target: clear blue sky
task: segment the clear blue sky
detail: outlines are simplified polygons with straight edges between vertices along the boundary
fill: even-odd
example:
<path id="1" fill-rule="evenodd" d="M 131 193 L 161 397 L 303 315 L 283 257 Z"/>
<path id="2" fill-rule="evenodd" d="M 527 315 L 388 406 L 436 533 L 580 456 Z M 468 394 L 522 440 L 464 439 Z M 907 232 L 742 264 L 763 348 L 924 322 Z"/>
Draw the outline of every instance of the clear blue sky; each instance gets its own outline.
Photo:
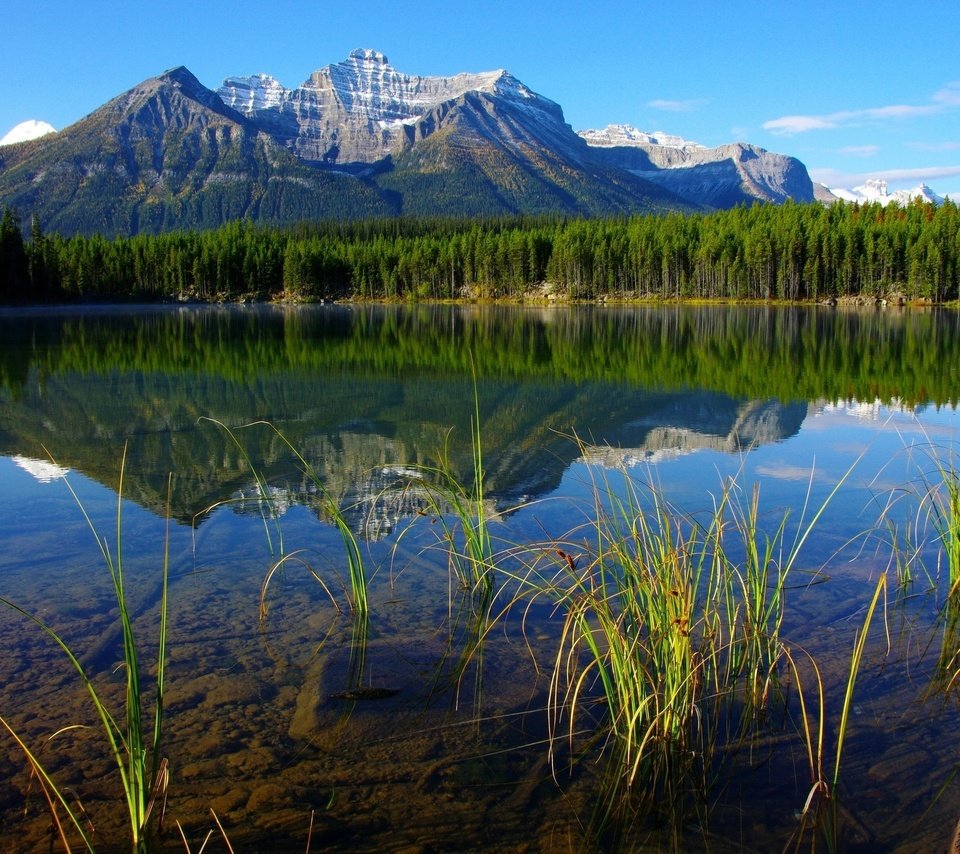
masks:
<path id="1" fill-rule="evenodd" d="M 892 189 L 913 187 L 922 180 L 940 192 L 960 193 L 960 3 L 933 0 L 912 4 L 890 0 L 690 2 L 500 2 L 323 2 L 194 0 L 187 2 L 6 0 L 0 8 L 0 70 L 5 87 L 0 102 L 0 135 L 25 119 L 42 119 L 62 129 L 137 82 L 185 64 L 205 85 L 215 89 L 226 76 L 268 72 L 290 88 L 299 84 L 315 69 L 341 60 L 355 47 L 377 48 L 402 72 L 427 76 L 506 68 L 530 87 L 560 104 L 574 129 L 599 128 L 615 122 L 674 133 L 710 146 L 740 140 L 801 158 L 815 179 L 848 189 L 868 177 L 887 178 Z"/>

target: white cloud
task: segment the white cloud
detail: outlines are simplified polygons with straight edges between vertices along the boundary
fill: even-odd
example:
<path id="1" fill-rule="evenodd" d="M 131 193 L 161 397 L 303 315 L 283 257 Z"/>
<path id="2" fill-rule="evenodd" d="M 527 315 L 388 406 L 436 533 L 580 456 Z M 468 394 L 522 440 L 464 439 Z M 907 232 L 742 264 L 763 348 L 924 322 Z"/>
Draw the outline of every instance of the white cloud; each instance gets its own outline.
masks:
<path id="1" fill-rule="evenodd" d="M 672 112 L 692 112 L 708 102 L 704 99 L 671 100 L 663 99 L 655 99 L 647 102 L 647 106 L 656 109 Z"/>
<path id="2" fill-rule="evenodd" d="M 830 187 L 849 188 L 863 184 L 867 179 L 880 179 L 888 182 L 915 185 L 922 182 L 933 182 L 944 179 L 960 177 L 960 165 L 948 166 L 891 169 L 866 172 L 849 172 L 828 168 L 812 168 L 808 170 L 812 180 Z"/>
<path id="3" fill-rule="evenodd" d="M 899 104 L 853 110 L 848 110 L 818 115 L 792 115 L 769 120 L 763 124 L 763 128 L 773 133 L 781 135 L 790 135 L 817 130 L 833 129 L 857 124 L 866 121 L 878 121 L 934 115 L 955 107 L 960 107 L 960 83 L 951 83 L 933 95 L 931 103 L 917 105 Z"/>
<path id="4" fill-rule="evenodd" d="M 960 81 L 953 81 L 934 95 L 933 99 L 936 103 L 952 106 L 960 106 Z"/>
<path id="5" fill-rule="evenodd" d="M 916 168 L 908 168 L 885 170 L 876 173 L 876 177 L 891 181 L 926 181 L 960 176 L 960 165 L 954 166 L 940 166 Z"/>
<path id="6" fill-rule="evenodd" d="M 798 116 L 787 116 L 765 122 L 763 128 L 776 134 L 789 135 L 815 130 L 830 129 L 838 126 L 826 117 L 806 116 L 796 115 Z"/>
<path id="7" fill-rule="evenodd" d="M 828 482 L 827 476 L 809 468 L 797 465 L 792 465 L 781 461 L 757 465 L 756 474 L 763 477 L 780 480 L 805 482 L 810 481 L 811 477 L 816 481 L 823 483 Z"/>
<path id="8" fill-rule="evenodd" d="M 941 141 L 943 142 L 931 143 L 917 142 L 908 144 L 910 147 L 916 150 L 931 152 L 943 152 L 960 150 L 960 142 L 956 141 Z"/>
<path id="9" fill-rule="evenodd" d="M 880 150 L 879 146 L 875 145 L 864 145 L 860 146 L 847 146 L 840 149 L 841 154 L 857 157 L 867 158 L 876 155 Z"/>
<path id="10" fill-rule="evenodd" d="M 847 120 L 857 120 L 861 118 L 880 119 L 893 118 L 897 119 L 931 115 L 942 112 L 943 106 L 936 104 L 928 105 L 894 105 L 849 112 Z"/>

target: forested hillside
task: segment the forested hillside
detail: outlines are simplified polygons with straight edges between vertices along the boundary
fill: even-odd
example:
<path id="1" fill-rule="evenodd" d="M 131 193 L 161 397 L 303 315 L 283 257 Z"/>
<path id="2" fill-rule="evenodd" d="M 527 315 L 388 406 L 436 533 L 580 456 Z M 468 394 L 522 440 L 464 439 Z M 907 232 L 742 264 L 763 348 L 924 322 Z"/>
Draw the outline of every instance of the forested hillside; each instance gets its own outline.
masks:
<path id="1" fill-rule="evenodd" d="M 960 274 L 960 216 L 954 203 L 936 207 L 918 202 L 906 208 L 836 204 L 828 208 L 816 204 L 743 207 L 711 214 L 642 216 L 608 219 L 537 218 L 445 219 L 399 219 L 317 223 L 282 229 L 237 222 L 218 229 L 112 239 L 44 235 L 34 220 L 25 238 L 15 212 L 6 210 L 0 223 L 0 300 L 7 303 L 88 300 L 198 300 L 365 298 L 445 299 L 465 297 L 520 298 L 546 283 L 571 299 L 592 299 L 606 295 L 623 297 L 818 300 L 848 296 L 882 297 L 897 296 L 941 302 L 957 299 Z"/>

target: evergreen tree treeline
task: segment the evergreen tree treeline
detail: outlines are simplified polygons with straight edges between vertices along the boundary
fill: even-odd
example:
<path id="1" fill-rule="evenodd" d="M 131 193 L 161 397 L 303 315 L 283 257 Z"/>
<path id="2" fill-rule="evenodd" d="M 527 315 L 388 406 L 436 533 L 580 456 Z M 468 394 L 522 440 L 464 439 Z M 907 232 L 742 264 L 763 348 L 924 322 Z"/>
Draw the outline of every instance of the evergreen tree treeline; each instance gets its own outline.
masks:
<path id="1" fill-rule="evenodd" d="M 960 212 L 950 201 L 938 207 L 919 202 L 907 206 L 794 204 L 746 207 L 703 215 L 642 216 L 611 219 L 524 218 L 469 220 L 398 219 L 308 224 L 282 229 L 237 222 L 207 232 L 177 232 L 121 238 L 44 236 L 35 218 L 25 239 L 17 213 L 7 208 L 0 221 L 0 302 L 181 299 L 222 300 L 278 297 L 314 299 L 339 297 L 441 299 L 473 294 L 494 297 L 516 297 L 547 281 L 576 300 L 618 294 L 642 297 L 819 300 L 848 296 L 885 297 L 894 294 L 939 302 L 957 299 L 960 276 Z"/>

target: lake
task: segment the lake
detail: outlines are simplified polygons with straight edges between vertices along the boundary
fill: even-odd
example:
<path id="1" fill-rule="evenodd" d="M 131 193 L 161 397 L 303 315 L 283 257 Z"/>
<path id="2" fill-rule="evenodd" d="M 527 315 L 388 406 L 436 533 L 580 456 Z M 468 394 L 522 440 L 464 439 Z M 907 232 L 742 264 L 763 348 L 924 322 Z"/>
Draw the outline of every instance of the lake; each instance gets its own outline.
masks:
<path id="1" fill-rule="evenodd" d="M 148 686 L 155 672 L 165 546 L 169 554 L 168 651 L 162 748 L 171 768 L 159 844 L 168 849 L 225 849 L 225 835 L 237 850 L 508 851 L 605 849 L 780 850 L 792 843 L 852 850 L 944 850 L 960 814 L 957 662 L 960 603 L 951 586 L 949 527 L 960 401 L 960 314 L 930 309 L 644 306 L 643 307 L 329 306 L 121 307 L 0 311 L 0 595 L 58 632 L 120 718 L 125 669 L 118 606 L 97 537 L 116 555 L 119 515 L 124 583 Z M 697 553 L 720 505 L 729 572 L 749 563 L 750 543 L 772 543 L 765 589 L 781 597 L 752 637 L 775 631 L 786 654 L 767 662 L 759 715 L 741 672 L 722 705 L 708 692 L 661 776 L 626 781 L 599 666 L 572 630 L 598 631 L 605 616 L 590 609 L 624 600 L 596 591 L 627 576 L 619 548 L 636 557 L 645 548 L 635 520 L 668 518 L 674 558 Z M 100 849 L 125 847 L 123 789 L 94 707 L 69 659 L 35 621 L 0 607 L 0 713 L 78 808 Z M 0 753 L 0 833 L 5 851 L 34 850 L 54 840 L 49 808 L 18 744 L 5 732 Z M 684 611 L 669 630 L 674 641 L 695 647 L 684 691 L 708 673 L 703 645 L 718 633 Z M 368 609 L 361 614 L 346 555 L 352 541 L 364 565 Z M 618 626 L 643 647 L 654 645 L 655 629 L 619 611 Z M 472 560 L 457 507 L 485 538 L 488 564 Z M 747 604 L 722 604 L 731 626 L 747 626 Z M 867 628 L 863 658 L 854 668 L 855 640 Z M 816 803 L 829 806 L 816 828 L 809 818 Z M 710 596 L 699 587 L 687 600 L 694 609 Z M 719 647 L 730 667 L 733 639 Z"/>

